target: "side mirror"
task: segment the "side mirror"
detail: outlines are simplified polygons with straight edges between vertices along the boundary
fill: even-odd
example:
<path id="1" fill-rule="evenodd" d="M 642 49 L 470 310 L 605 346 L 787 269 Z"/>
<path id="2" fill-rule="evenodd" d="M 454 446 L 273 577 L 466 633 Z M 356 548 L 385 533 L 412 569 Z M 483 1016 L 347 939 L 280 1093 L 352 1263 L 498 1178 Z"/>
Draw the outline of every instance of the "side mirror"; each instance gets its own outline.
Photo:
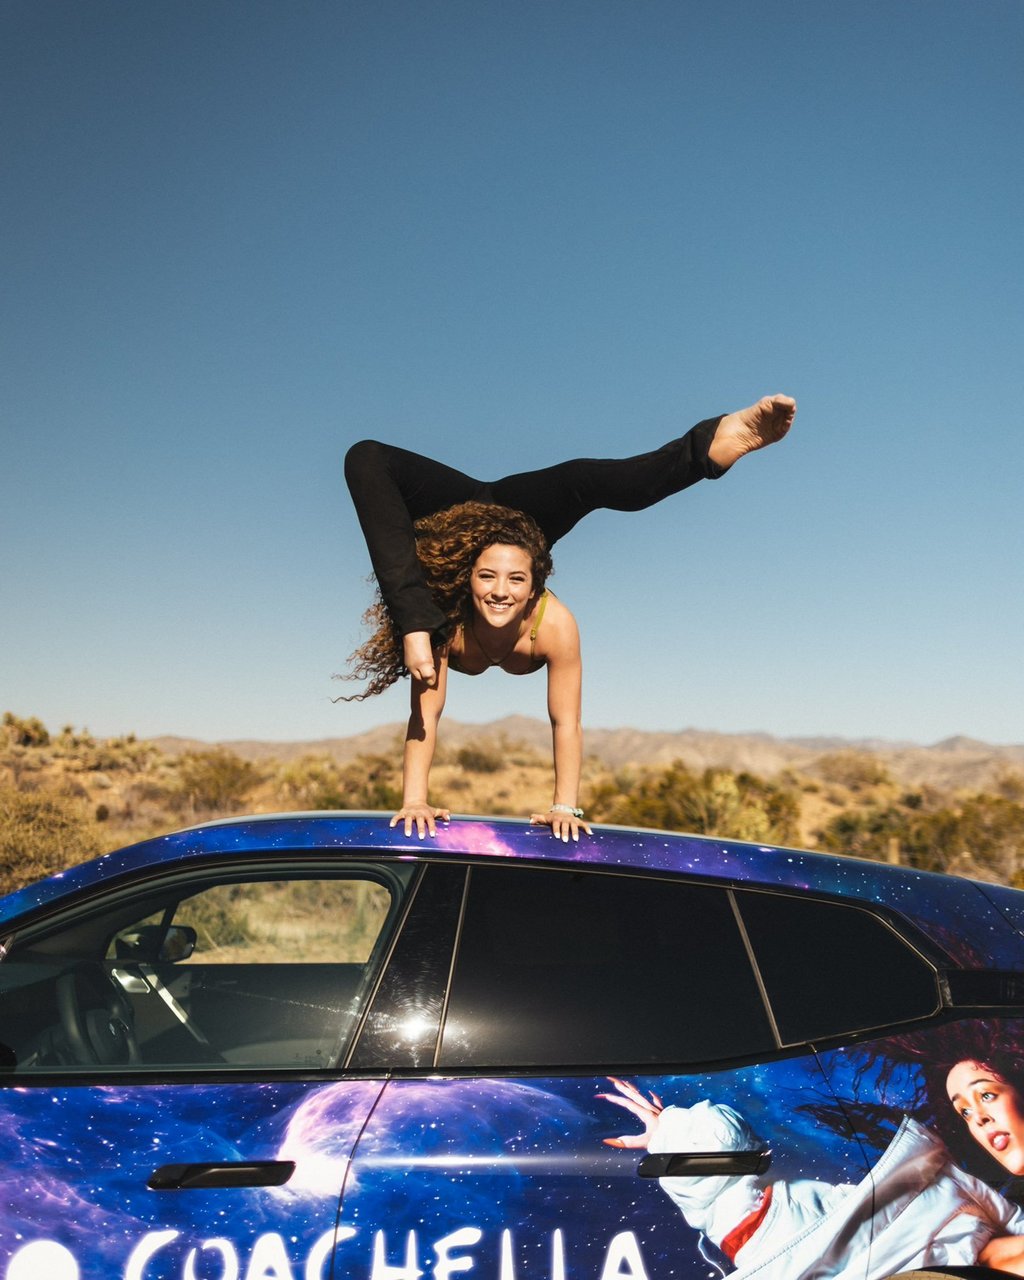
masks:
<path id="1" fill-rule="evenodd" d="M 173 963 L 186 960 L 193 954 L 197 941 L 197 930 L 191 926 L 173 925 L 168 929 L 159 953 L 159 960 Z"/>
<path id="2" fill-rule="evenodd" d="M 191 926 L 173 925 L 165 930 L 159 925 L 141 925 L 131 933 L 121 935 L 116 939 L 115 950 L 116 959 L 151 963 L 155 961 L 176 962 L 189 958 L 194 950 L 197 942 L 197 931 Z"/>

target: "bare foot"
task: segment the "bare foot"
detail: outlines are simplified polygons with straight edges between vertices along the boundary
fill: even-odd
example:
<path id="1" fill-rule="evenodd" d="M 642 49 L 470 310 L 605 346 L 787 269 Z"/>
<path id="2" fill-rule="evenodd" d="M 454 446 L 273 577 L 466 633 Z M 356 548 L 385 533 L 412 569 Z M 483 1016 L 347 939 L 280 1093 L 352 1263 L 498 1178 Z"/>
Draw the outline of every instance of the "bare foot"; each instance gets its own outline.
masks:
<path id="1" fill-rule="evenodd" d="M 788 432 L 796 414 L 796 401 L 790 397 L 782 395 L 765 396 L 755 404 L 743 410 L 726 415 L 719 423 L 707 456 L 720 467 L 727 468 L 745 454 L 777 442 Z"/>
<path id="2" fill-rule="evenodd" d="M 430 633 L 426 631 L 409 632 L 403 636 L 403 659 L 406 667 L 414 678 L 430 684 L 436 679 L 436 672 L 433 653 L 430 641 Z"/>

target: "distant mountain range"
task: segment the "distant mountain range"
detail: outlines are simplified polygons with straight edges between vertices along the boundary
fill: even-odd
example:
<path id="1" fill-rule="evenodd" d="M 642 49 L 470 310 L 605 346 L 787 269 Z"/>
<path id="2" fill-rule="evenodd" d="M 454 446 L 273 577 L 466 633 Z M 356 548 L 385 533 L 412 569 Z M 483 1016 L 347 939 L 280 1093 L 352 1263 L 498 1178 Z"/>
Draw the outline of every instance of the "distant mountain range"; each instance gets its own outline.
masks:
<path id="1" fill-rule="evenodd" d="M 762 733 L 730 734 L 692 729 L 675 732 L 587 728 L 585 736 L 585 752 L 612 770 L 632 766 L 665 766 L 678 759 L 695 771 L 714 766 L 771 777 L 784 770 L 811 771 L 817 758 L 839 752 L 860 752 L 880 758 L 894 779 L 908 786 L 932 785 L 943 790 L 985 790 L 1006 773 L 1024 773 L 1024 745 L 993 745 L 958 735 L 930 746 L 873 739 L 854 740 L 837 737 L 778 738 Z M 173 754 L 222 746 L 253 762 L 274 759 L 284 761 L 310 754 L 328 756 L 344 763 L 357 755 L 399 752 L 404 734 L 404 723 L 392 723 L 349 737 L 297 742 L 227 741 L 217 744 L 176 737 L 163 737 L 153 740 L 161 750 Z M 550 727 L 545 721 L 521 716 L 512 716 L 483 725 L 444 721 L 442 745 L 454 750 L 470 743 L 505 743 L 547 753 L 550 749 Z"/>

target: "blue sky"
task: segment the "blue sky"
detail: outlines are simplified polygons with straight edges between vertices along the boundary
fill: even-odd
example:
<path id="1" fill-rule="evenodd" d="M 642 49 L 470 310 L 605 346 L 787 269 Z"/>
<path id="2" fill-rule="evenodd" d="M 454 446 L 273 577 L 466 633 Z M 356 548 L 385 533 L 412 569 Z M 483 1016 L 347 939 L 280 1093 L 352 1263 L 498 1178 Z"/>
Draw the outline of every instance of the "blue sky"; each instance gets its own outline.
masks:
<path id="1" fill-rule="evenodd" d="M 799 398 L 798 422 L 785 443 L 642 515 L 595 514 L 556 547 L 554 588 L 578 616 L 584 641 L 585 724 L 935 741 L 960 732 L 994 742 L 1024 742 L 1022 179 L 1024 8 L 1017 0 L 876 0 L 766 4 L 761 0 L 361 0 L 357 3 L 7 0 L 0 11 L 2 378 L 0 493 L 0 707 L 109 734 L 300 739 L 349 734 L 405 716 L 405 686 L 364 704 L 331 704 L 369 597 L 369 564 L 340 474 L 345 447 L 365 435 L 387 439 L 488 478 L 577 455 L 616 456 L 656 446 L 701 418 L 782 390 Z M 466 722 L 544 712 L 544 680 L 452 680 L 447 714 Z"/>

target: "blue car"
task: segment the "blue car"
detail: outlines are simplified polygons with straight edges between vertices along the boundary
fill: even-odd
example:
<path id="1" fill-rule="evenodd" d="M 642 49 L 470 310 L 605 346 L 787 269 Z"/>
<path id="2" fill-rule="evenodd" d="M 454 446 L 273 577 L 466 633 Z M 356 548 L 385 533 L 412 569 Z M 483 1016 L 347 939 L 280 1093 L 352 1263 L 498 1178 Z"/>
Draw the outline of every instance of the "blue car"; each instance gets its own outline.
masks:
<path id="1" fill-rule="evenodd" d="M 720 1275 L 776 1280 L 889 1280 L 894 1276 L 1024 1274 L 1024 892 L 853 859 L 661 832 L 602 828 L 570 845 L 522 822 L 457 818 L 428 840 L 405 837 L 380 814 L 312 813 L 214 822 L 116 851 L 0 900 L 0 1128 L 4 1189 L 0 1207 L 0 1280 L 703 1280 Z"/>

